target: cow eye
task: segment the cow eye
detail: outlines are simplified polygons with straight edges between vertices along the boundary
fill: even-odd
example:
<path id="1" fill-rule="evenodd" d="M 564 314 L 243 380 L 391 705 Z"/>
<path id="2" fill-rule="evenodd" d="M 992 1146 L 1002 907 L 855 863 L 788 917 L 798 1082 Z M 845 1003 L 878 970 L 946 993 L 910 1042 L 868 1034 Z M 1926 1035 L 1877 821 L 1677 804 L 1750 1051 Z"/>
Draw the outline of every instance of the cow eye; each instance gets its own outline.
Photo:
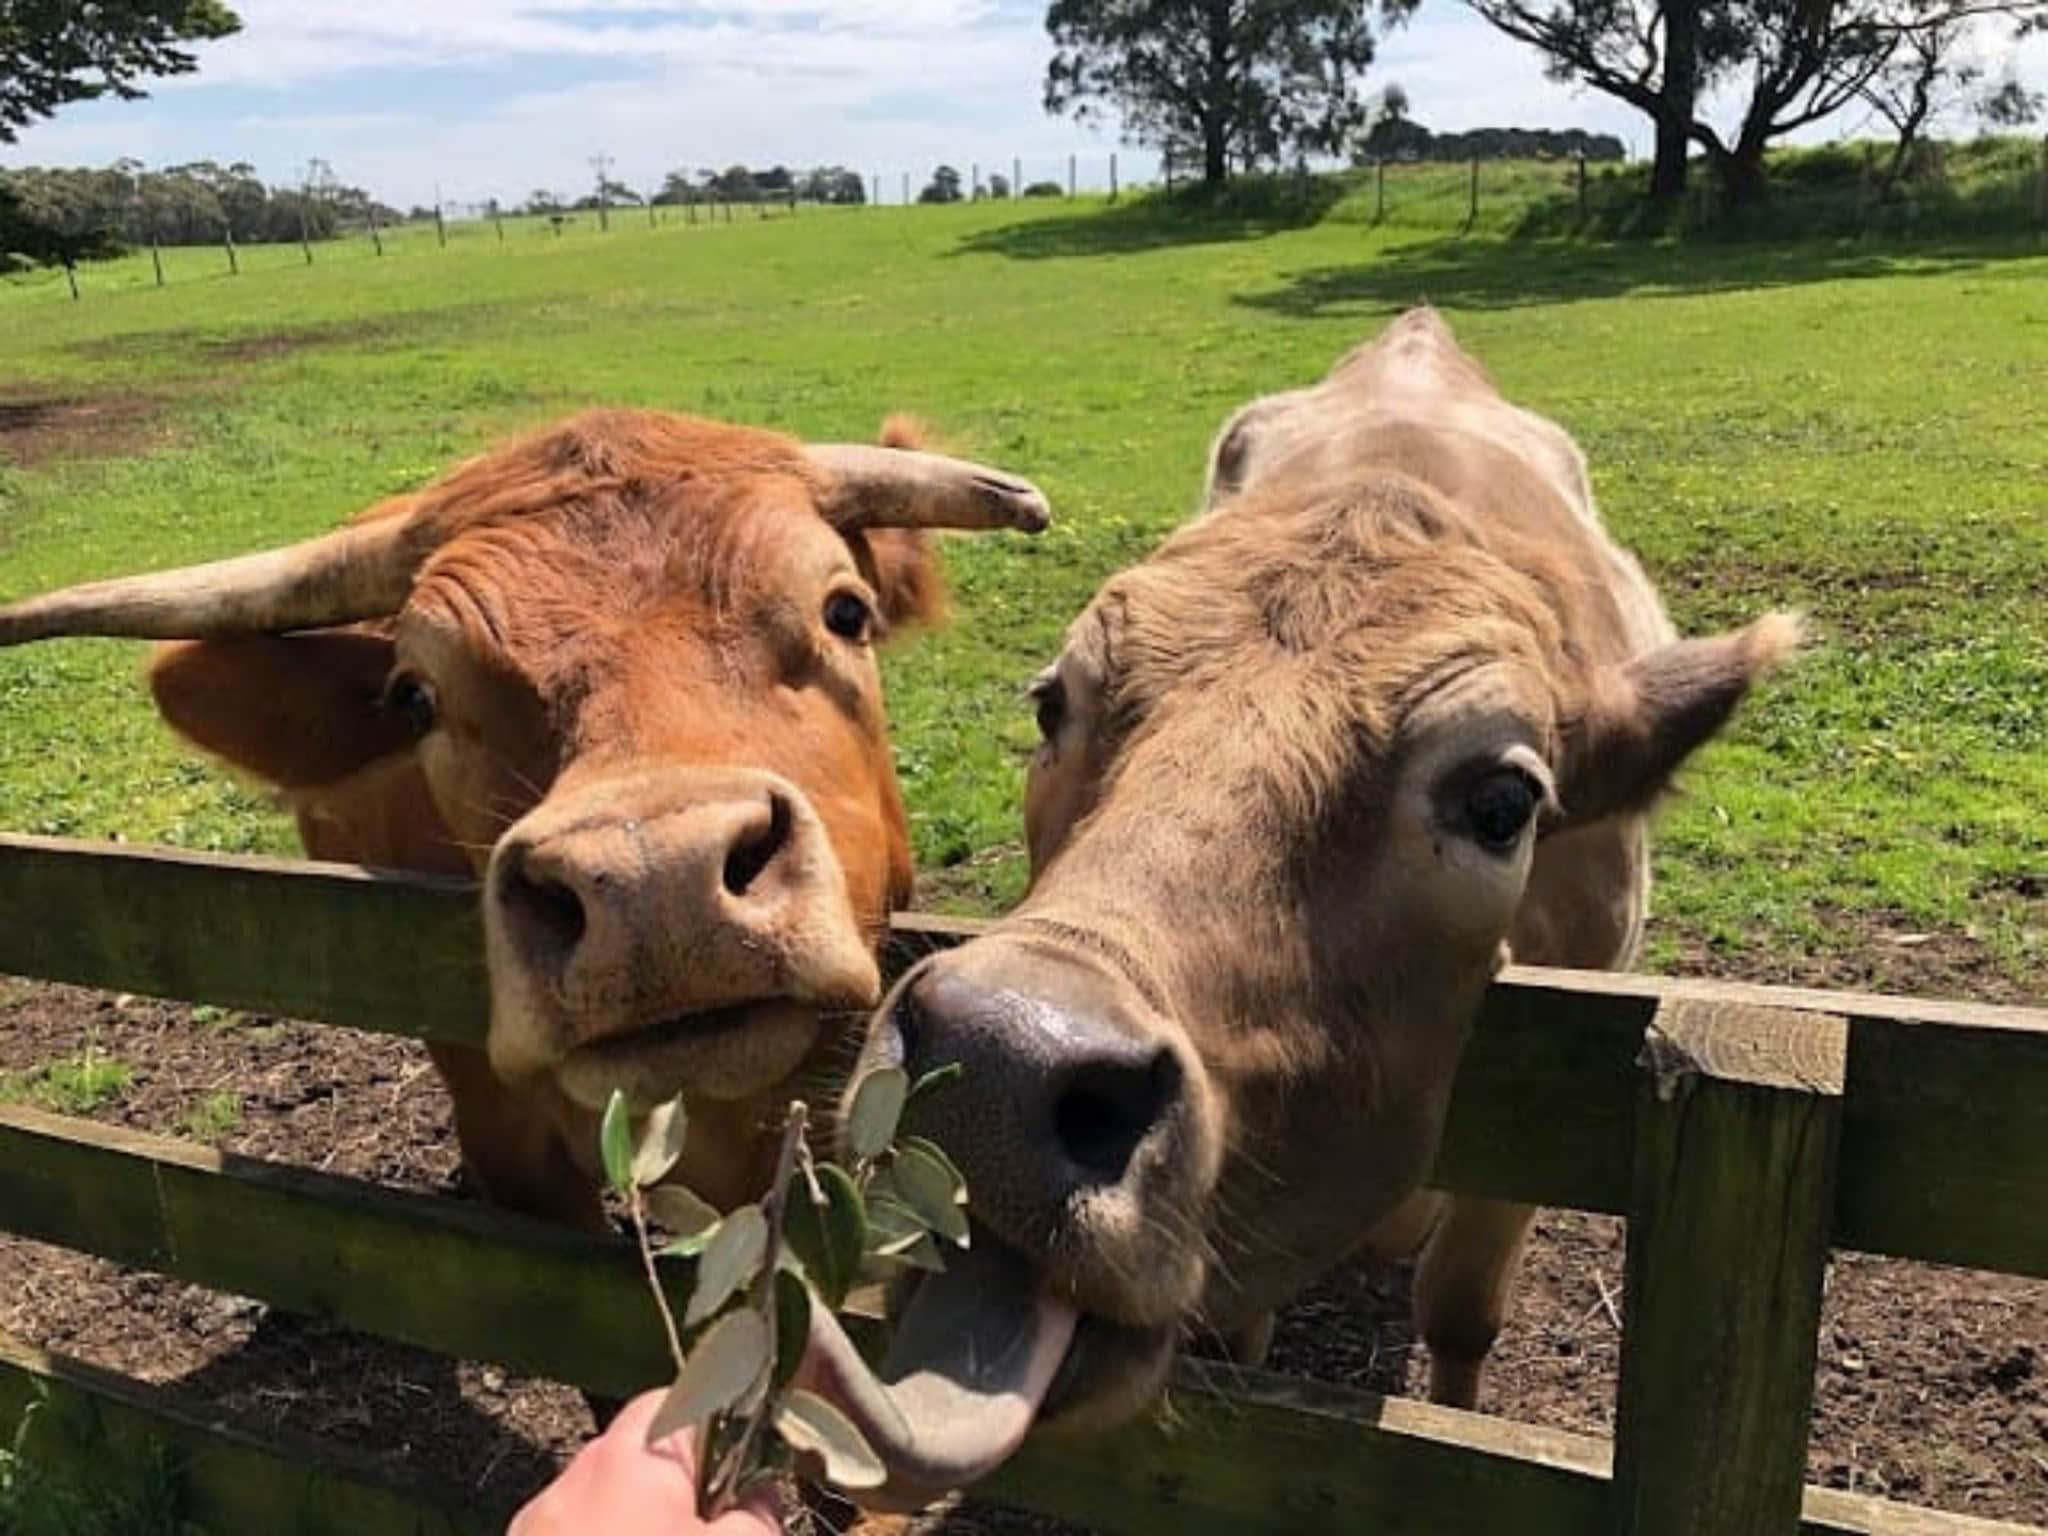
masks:
<path id="1" fill-rule="evenodd" d="M 1491 851 L 1506 852 L 1516 844 L 1545 798 L 1544 786 L 1530 773 L 1519 767 L 1503 766 L 1487 772 L 1473 782 L 1465 794 L 1466 820 L 1476 839 Z"/>
<path id="2" fill-rule="evenodd" d="M 1050 741 L 1057 735 L 1065 718 L 1066 702 L 1064 687 L 1056 675 L 1041 679 L 1031 686 L 1030 695 L 1034 702 L 1038 728 L 1043 739 Z"/>
<path id="3" fill-rule="evenodd" d="M 862 597 L 850 591 L 840 590 L 827 597 L 823 613 L 823 622 L 829 631 L 842 639 L 856 643 L 866 640 L 869 636 L 873 620 L 872 611 Z"/>
<path id="4" fill-rule="evenodd" d="M 423 738 L 434 729 L 438 718 L 437 702 L 432 685 L 412 673 L 400 673 L 392 679 L 386 690 L 385 707 L 402 721 L 415 738 Z"/>

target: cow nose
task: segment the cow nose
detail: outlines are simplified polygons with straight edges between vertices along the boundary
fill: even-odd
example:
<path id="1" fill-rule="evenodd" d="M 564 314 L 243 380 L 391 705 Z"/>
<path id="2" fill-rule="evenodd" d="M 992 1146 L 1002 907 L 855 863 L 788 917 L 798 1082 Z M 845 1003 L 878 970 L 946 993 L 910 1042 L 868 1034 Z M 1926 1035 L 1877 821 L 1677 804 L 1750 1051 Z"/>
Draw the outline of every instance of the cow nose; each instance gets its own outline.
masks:
<path id="1" fill-rule="evenodd" d="M 989 975 L 981 954 L 962 951 L 930 961 L 900 993 L 892 1017 L 913 1077 L 957 1061 L 964 1071 L 946 1090 L 920 1099 L 914 1128 L 929 1135 L 960 1163 L 968 1185 L 971 1210 L 1016 1241 L 1032 1242 L 1084 1223 L 1141 1222 L 1155 1201 L 1172 1195 L 1182 1176 L 1178 1155 L 1188 1113 L 1187 1073 L 1178 1050 L 1149 1027 L 1112 980 L 1084 967 L 1039 967 L 1013 976 Z"/>
<path id="2" fill-rule="evenodd" d="M 507 832 L 494 855 L 487 885 L 494 968 L 509 967 L 563 1019 L 569 1047 L 733 1005 L 784 999 L 835 1007 L 861 1007 L 877 990 L 875 967 L 826 828 L 805 797 L 777 776 L 743 770 L 677 770 L 601 778 L 558 793 Z"/>

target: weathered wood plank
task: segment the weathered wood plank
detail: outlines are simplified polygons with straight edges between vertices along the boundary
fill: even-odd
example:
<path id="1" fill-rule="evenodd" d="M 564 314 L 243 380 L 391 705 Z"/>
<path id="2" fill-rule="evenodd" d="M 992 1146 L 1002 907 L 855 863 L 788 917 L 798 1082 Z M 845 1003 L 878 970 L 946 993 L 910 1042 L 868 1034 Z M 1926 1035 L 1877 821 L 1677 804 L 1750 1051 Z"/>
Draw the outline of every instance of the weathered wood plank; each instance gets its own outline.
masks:
<path id="1" fill-rule="evenodd" d="M 1821 1296 L 1830 1246 L 1847 1024 L 1825 1015 L 1675 1000 L 1660 1010 L 1646 1037 L 1626 1259 L 1626 1301 L 1617 1418 L 1614 1501 L 1608 1529 L 1620 1536 L 1790 1536 L 1800 1519 Z"/>
<path id="2" fill-rule="evenodd" d="M 0 838 L 0 972 L 436 1039 L 481 1043 L 486 1014 L 481 937 L 472 888 L 457 883 L 374 873 L 351 866 L 208 856 L 8 835 Z"/>
<path id="3" fill-rule="evenodd" d="M 1694 1000 L 1832 1012 L 1851 1020 L 1846 1140 L 1834 1237 L 1837 1246 L 2048 1277 L 2048 1135 L 2048 1012 L 1707 981 L 1512 967 L 1491 990 L 1465 1061 L 1435 1175 L 1440 1185 L 1535 1203 L 1617 1213 L 1625 1209 L 1635 1096 L 1633 1061 L 1642 1031 L 1665 1001 Z M 213 858 L 44 839 L 0 837 L 0 971 L 249 1008 L 406 1035 L 473 1043 L 480 1041 L 485 1001 L 470 887 L 290 861 Z M 890 944 L 893 968 L 981 930 L 971 921 L 903 914 Z"/>
<path id="4" fill-rule="evenodd" d="M 476 1206 L 238 1158 L 124 1129 L 0 1108 L 0 1226 L 417 1344 L 621 1396 L 661 1380 L 667 1370 L 658 1328 L 626 1249 Z M 1580 1536 L 1603 1525 L 1610 1500 L 1605 1442 L 1402 1400 L 1388 1400 L 1238 1368 L 1184 1362 L 1176 1369 L 1165 1417 L 1075 1443 L 1036 1443 L 984 1491 L 989 1497 L 1122 1536 L 1288 1529 Z M 2025 1529 L 1809 1491 L 1805 1530 L 1815 1536 L 2024 1536 Z M 207 1522 L 221 1535 L 331 1527 L 238 1515 Z M 414 1530 L 365 1515 L 352 1531 Z M 9 1372 L 0 1363 L 0 1404 L 7 1404 Z"/>
<path id="5" fill-rule="evenodd" d="M 108 1465 L 138 1467 L 157 1454 L 171 1457 L 180 1518 L 219 1536 L 289 1532 L 299 1536 L 487 1536 L 500 1526 L 446 1489 L 396 1481 L 347 1455 L 340 1447 L 300 1436 L 251 1434 L 218 1411 L 88 1364 L 56 1357 L 0 1333 L 0 1433 L 30 1464 L 95 1482 Z"/>

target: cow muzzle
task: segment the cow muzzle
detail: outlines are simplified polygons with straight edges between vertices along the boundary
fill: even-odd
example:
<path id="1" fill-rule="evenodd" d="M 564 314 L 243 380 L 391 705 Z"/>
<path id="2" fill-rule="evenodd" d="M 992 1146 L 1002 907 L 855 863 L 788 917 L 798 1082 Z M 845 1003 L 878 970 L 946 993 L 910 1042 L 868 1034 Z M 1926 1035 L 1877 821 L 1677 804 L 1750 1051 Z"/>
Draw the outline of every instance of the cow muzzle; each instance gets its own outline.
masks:
<path id="1" fill-rule="evenodd" d="M 550 1071 L 573 1100 L 598 1108 L 617 1087 L 638 1103 L 656 1103 L 684 1091 L 705 1098 L 738 1100 L 789 1078 L 817 1043 L 822 1013 L 870 1006 L 880 990 L 871 941 L 852 908 L 841 867 L 820 817 L 795 786 L 773 774 L 748 769 L 662 767 L 599 775 L 564 784 L 502 837 L 488 865 L 485 907 L 493 1006 L 489 1043 L 495 1069 L 512 1080 Z"/>

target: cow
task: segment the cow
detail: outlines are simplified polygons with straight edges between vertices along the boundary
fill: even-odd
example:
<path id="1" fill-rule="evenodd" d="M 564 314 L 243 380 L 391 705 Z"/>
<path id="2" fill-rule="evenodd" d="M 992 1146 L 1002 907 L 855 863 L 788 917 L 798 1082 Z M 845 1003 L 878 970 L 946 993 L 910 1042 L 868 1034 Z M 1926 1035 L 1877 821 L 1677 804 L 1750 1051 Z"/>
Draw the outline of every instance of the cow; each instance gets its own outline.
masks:
<path id="1" fill-rule="evenodd" d="M 1041 735 L 1024 792 L 1031 883 L 1021 904 L 981 935 L 908 971 L 876 1017 L 865 1059 L 965 1071 L 913 1113 L 963 1169 L 976 1230 L 969 1258 L 911 1295 L 885 1381 L 847 1393 L 898 1474 L 881 1499 L 903 1503 L 999 1463 L 1035 1422 L 1083 1429 L 1127 1418 L 1157 1393 L 1179 1338 L 1199 1329 L 1256 1352 L 1270 1312 L 1349 1254 L 1419 1255 L 1415 1298 L 1436 1400 L 1472 1405 L 1531 1213 L 1528 1208 L 1425 1191 L 1462 1047 L 1489 982 L 1508 959 L 1597 969 L 1629 964 L 1647 914 L 1649 813 L 1676 771 L 1796 643 L 1796 621 L 1774 613 L 1736 632 L 1679 640 L 1642 568 L 1602 530 L 1579 449 L 1556 424 L 1507 402 L 1437 314 L 1422 308 L 1344 356 L 1318 385 L 1257 400 L 1230 419 L 1212 446 L 1206 507 L 1138 565 L 1110 578 L 1066 632 L 1064 650 L 1033 687 Z"/>
<path id="2" fill-rule="evenodd" d="M 692 1114 L 678 1177 L 724 1207 L 753 1197 L 768 1177 L 776 1121 L 790 1098 L 839 1081 L 881 988 L 876 956 L 889 914 L 911 898 L 911 850 L 886 732 L 876 648 L 889 634 L 936 618 L 944 598 L 934 527 L 1041 529 L 1049 513 L 1035 486 L 1001 471 L 913 449 L 908 423 L 885 429 L 885 445 L 806 445 L 780 434 L 650 410 L 593 410 L 517 438 L 306 543 L 214 564 L 92 584 L 0 607 L 0 646 L 81 634 L 158 639 L 148 678 L 163 719 L 183 738 L 277 792 L 312 857 L 479 880 L 491 1001 L 485 1048 L 434 1044 L 468 1173 L 494 1203 L 601 1231 L 597 1121 L 613 1087 L 644 1108 L 684 1091 Z"/>

